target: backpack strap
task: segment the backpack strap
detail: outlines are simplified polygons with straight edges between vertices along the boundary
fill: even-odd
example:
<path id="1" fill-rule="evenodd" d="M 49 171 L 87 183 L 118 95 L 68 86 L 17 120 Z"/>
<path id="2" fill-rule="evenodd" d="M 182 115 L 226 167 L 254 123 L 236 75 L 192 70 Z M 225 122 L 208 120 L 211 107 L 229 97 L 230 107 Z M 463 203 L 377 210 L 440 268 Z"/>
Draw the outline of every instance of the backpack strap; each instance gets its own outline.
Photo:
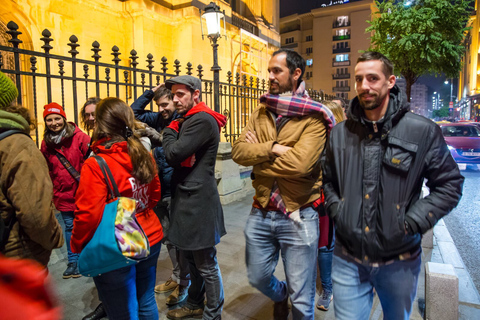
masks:
<path id="1" fill-rule="evenodd" d="M 13 129 L 5 131 L 1 133 L 0 134 L 0 140 L 2 140 L 7 137 L 14 134 L 22 134 L 26 135 L 31 138 L 31 136 L 22 130 L 16 129 Z"/>

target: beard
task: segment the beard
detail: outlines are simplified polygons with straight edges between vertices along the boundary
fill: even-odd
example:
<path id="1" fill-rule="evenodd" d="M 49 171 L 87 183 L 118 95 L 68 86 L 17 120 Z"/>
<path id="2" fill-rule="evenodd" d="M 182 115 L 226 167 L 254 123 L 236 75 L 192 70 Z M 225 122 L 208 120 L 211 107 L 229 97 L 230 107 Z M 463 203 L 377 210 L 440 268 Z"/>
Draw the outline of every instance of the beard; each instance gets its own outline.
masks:
<path id="1" fill-rule="evenodd" d="M 293 91 L 293 78 L 290 78 L 288 82 L 282 85 L 277 81 L 270 81 L 270 85 L 269 92 L 271 94 L 277 95 L 282 94 L 286 92 L 290 92 Z M 272 87 L 272 84 L 276 85 Z"/>
<path id="2" fill-rule="evenodd" d="M 367 110 L 368 111 L 376 109 L 381 106 L 381 101 L 384 100 L 377 95 L 375 95 L 373 100 L 369 101 L 365 101 L 361 98 L 362 96 L 361 94 L 358 98 L 360 106 L 361 106 L 363 110 Z"/>

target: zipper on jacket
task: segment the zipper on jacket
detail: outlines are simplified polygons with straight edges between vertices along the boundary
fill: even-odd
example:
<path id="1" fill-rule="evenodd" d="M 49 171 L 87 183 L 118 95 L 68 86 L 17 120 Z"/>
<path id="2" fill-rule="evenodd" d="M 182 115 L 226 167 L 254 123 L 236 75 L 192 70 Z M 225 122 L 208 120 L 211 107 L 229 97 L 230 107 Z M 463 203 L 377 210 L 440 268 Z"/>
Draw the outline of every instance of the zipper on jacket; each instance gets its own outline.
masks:
<path id="1" fill-rule="evenodd" d="M 376 122 L 377 121 L 372 121 L 374 132 L 377 133 L 378 132 L 378 128 Z"/>

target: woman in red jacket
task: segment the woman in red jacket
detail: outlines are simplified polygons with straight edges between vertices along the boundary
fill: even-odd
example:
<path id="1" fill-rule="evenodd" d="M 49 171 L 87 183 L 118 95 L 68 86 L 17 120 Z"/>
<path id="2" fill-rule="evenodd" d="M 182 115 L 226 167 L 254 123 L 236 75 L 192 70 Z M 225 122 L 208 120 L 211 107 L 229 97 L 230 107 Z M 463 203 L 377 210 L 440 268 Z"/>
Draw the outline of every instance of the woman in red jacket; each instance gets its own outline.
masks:
<path id="1" fill-rule="evenodd" d="M 41 151 L 46 159 L 49 169 L 50 176 L 52 181 L 54 194 L 53 199 L 56 209 L 60 212 L 65 225 L 64 229 L 68 255 L 68 263 L 66 271 L 62 274 L 64 279 L 80 277 L 77 266 L 78 254 L 72 253 L 70 246 L 70 237 L 72 232 L 75 206 L 75 195 L 78 185 L 81 168 L 89 152 L 89 146 L 90 138 L 84 133 L 73 123 L 67 122 L 65 113 L 62 107 L 58 104 L 53 102 L 44 106 L 44 111 L 43 115 L 45 123 L 45 128 L 44 135 L 41 147 Z"/>
<path id="2" fill-rule="evenodd" d="M 134 265 L 108 272 L 93 278 L 104 306 L 110 319 L 158 319 L 158 310 L 155 299 L 154 291 L 157 261 L 163 236 L 162 227 L 153 209 L 160 198 L 160 184 L 153 158 L 142 145 L 137 134 L 132 131 L 134 127 L 134 115 L 132 109 L 121 100 L 116 98 L 106 98 L 99 102 L 95 111 L 95 126 L 92 139 L 92 151 L 97 155 L 105 159 L 122 196 L 134 198 L 138 201 L 136 217 L 148 237 L 151 248 L 148 258 Z M 72 252 L 80 253 L 93 236 L 97 227 L 101 221 L 107 196 L 107 186 L 100 168 L 95 158 L 92 157 L 86 160 L 83 168 L 79 187 L 76 196 L 76 206 L 74 227 L 71 239 Z"/>

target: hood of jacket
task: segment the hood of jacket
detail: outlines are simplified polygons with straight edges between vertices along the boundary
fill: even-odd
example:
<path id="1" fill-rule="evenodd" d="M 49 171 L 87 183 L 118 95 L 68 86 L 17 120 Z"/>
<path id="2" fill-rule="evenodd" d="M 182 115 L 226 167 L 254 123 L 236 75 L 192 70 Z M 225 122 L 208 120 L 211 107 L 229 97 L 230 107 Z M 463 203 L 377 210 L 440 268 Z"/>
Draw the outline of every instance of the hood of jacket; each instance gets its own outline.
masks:
<path id="1" fill-rule="evenodd" d="M 107 137 L 96 141 L 95 141 L 91 147 L 95 154 L 102 154 L 107 156 L 113 159 L 125 168 L 129 172 L 133 171 L 133 166 L 128 151 L 127 142 L 125 141 L 113 143 L 110 147 L 106 147 L 102 144 L 108 141 Z"/>
<path id="2" fill-rule="evenodd" d="M 187 118 L 194 115 L 195 114 L 200 112 L 204 112 L 212 116 L 216 121 L 220 131 L 223 126 L 225 126 L 226 122 L 227 121 L 225 116 L 221 114 L 216 112 L 208 107 L 204 102 L 200 102 L 189 110 L 185 115 L 185 118 Z"/>
<path id="3" fill-rule="evenodd" d="M 389 95 L 389 101 L 386 113 L 382 119 L 377 122 L 383 124 L 382 132 L 386 133 L 389 132 L 392 127 L 410 110 L 410 105 L 407 101 L 406 94 L 401 91 L 397 85 L 393 85 L 395 86 L 390 90 Z M 369 121 L 366 120 L 364 111 L 359 102 L 358 96 L 351 101 L 350 106 L 347 111 L 347 118 L 354 121 L 359 122 L 365 125 Z"/>
<path id="4" fill-rule="evenodd" d="M 20 114 L 8 112 L 4 110 L 0 110 L 0 131 L 5 131 L 14 129 L 23 131 L 27 134 L 30 134 L 30 127 L 28 123 Z"/>

